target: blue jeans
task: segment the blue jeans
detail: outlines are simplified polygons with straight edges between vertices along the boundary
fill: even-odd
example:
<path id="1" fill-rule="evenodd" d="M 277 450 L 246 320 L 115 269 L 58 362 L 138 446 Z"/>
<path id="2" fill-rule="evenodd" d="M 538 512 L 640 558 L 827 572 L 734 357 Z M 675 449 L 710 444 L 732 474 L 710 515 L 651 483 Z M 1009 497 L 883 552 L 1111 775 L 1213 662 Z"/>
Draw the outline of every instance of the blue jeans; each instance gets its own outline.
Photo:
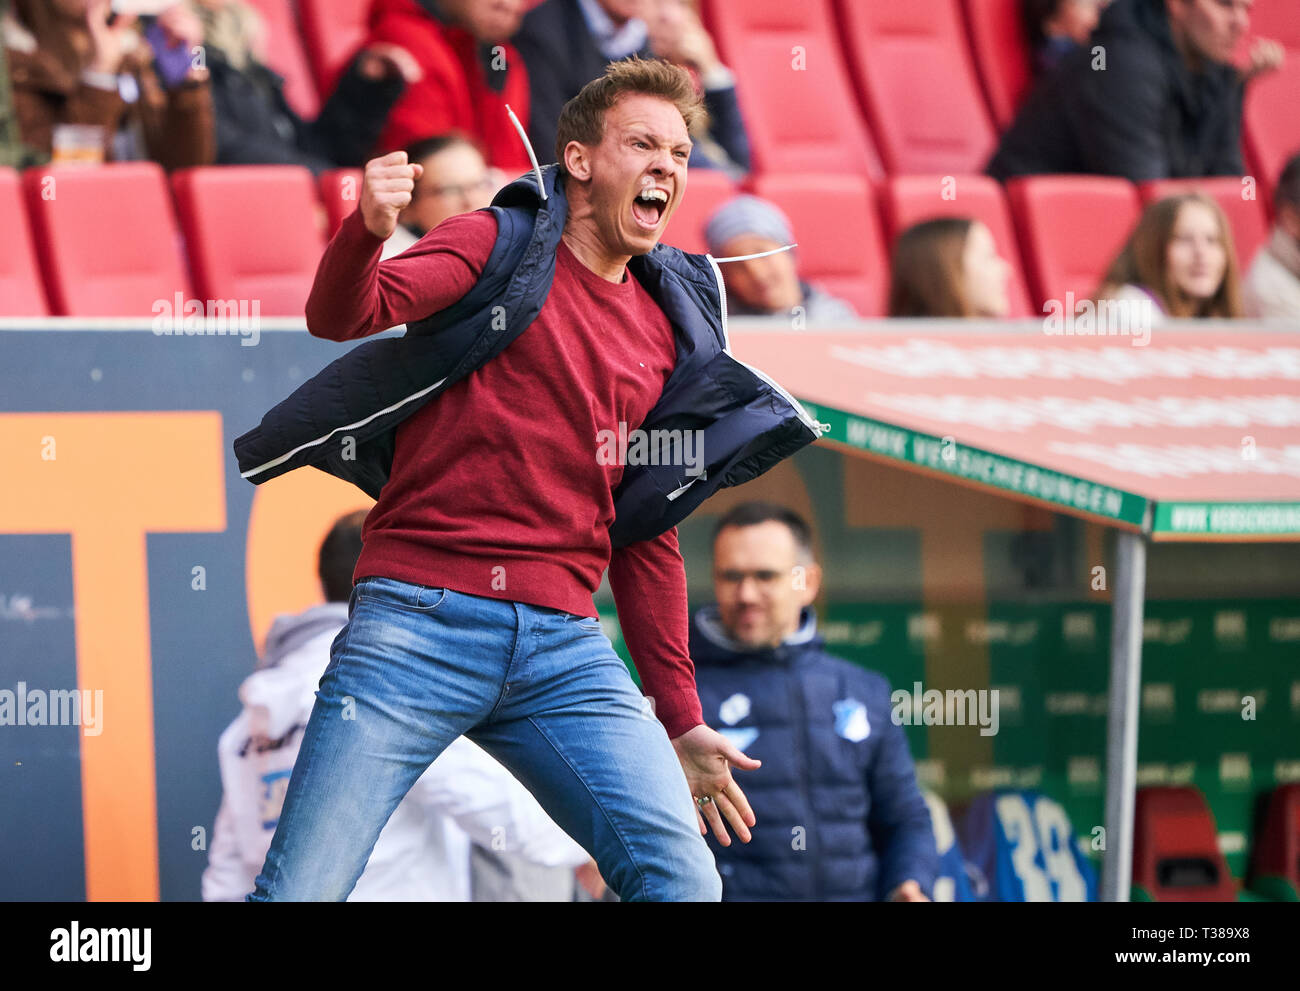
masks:
<path id="1" fill-rule="evenodd" d="M 266 861 L 248 901 L 345 901 L 363 871 L 382 828 L 415 781 L 454 738 L 464 734 L 504 765 L 529 789 L 553 820 L 594 858 L 605 881 L 621 900 L 721 900 L 721 880 L 698 824 L 688 784 L 669 738 L 595 620 L 547 608 L 370 576 L 354 585 L 348 623 L 332 643 L 330 662 L 320 682 Z"/>

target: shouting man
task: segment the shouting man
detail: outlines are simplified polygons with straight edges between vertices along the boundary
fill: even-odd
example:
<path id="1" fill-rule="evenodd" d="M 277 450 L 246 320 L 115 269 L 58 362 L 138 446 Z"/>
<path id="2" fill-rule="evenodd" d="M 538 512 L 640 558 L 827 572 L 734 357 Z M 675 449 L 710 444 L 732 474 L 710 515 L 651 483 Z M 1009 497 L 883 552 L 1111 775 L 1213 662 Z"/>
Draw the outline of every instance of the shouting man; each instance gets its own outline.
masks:
<path id="1" fill-rule="evenodd" d="M 334 642 L 267 859 L 249 900 L 340 900 L 347 897 L 393 807 L 448 743 L 462 733 L 509 767 L 559 825 L 594 857 L 602 875 L 622 900 L 718 900 L 721 883 L 704 835 L 731 843 L 724 821 L 746 843 L 756 819 L 729 769 L 759 766 L 703 722 L 689 655 L 686 582 L 674 526 L 715 489 L 750 479 L 817 437 L 820 428 L 780 387 L 727 352 L 720 273 L 714 261 L 657 244 L 686 189 L 690 125 L 702 110 L 686 72 L 661 61 L 616 62 L 565 106 L 558 124 L 557 163 L 511 182 L 488 208 L 448 219 L 403 254 L 380 264 L 380 252 L 422 171 L 400 151 L 367 164 L 360 204 L 328 245 L 306 308 L 314 335 L 346 341 L 406 322 L 407 337 L 367 342 L 304 386 L 235 444 L 244 476 L 258 482 L 308 462 L 354 482 L 379 498 L 366 520 L 347 626 Z M 601 457 L 599 435 L 652 426 L 651 436 L 697 428 L 705 458 L 687 474 L 666 447 L 639 461 Z M 602 630 L 592 598 L 606 567 L 624 635 L 648 699 L 641 696 Z"/>

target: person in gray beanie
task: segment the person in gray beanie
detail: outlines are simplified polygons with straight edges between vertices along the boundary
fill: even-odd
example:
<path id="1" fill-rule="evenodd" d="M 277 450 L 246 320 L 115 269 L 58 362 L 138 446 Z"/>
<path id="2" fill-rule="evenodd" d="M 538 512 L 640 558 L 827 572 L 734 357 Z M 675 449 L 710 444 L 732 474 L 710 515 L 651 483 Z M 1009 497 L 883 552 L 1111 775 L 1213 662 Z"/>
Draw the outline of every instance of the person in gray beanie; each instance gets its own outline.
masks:
<path id="1" fill-rule="evenodd" d="M 850 304 L 798 278 L 794 251 L 784 251 L 762 257 L 727 263 L 723 271 L 727 292 L 728 314 L 734 316 L 766 316 L 792 319 L 801 315 L 807 321 L 857 320 L 858 315 Z M 706 225 L 705 235 L 710 253 L 718 258 L 754 255 L 791 245 L 794 239 L 789 220 L 777 206 L 756 196 L 743 195 L 730 200 L 715 212 Z"/>

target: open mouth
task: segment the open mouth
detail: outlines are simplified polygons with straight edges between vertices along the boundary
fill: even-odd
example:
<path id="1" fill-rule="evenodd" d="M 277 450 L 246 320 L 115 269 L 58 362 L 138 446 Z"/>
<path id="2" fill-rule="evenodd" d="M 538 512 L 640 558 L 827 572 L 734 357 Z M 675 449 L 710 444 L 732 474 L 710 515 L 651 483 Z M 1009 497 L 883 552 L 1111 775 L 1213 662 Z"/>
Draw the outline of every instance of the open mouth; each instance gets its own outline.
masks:
<path id="1" fill-rule="evenodd" d="M 666 191 L 652 187 L 646 187 L 634 199 L 632 205 L 632 214 L 638 226 L 647 231 L 656 230 L 659 226 L 668 204 L 668 195 Z"/>

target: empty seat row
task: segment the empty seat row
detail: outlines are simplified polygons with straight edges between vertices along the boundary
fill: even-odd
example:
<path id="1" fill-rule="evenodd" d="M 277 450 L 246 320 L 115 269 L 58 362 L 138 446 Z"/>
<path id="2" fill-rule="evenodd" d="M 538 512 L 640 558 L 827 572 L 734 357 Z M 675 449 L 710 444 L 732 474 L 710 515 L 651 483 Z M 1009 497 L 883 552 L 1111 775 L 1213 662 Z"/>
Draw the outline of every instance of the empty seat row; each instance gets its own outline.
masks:
<path id="1" fill-rule="evenodd" d="M 31 169 L 21 178 L 11 170 L 0 170 L 0 222 L 13 234 L 0 244 L 0 315 L 146 316 L 157 299 L 171 299 L 177 291 L 203 299 L 257 299 L 263 316 L 300 316 L 324 243 L 320 207 L 330 233 L 357 205 L 362 187 L 360 170 L 326 172 L 316 184 L 307 170 L 290 166 L 242 166 L 181 170 L 168 179 L 154 163 L 123 163 L 92 169 Z M 1193 188 L 1209 193 L 1226 209 L 1243 268 L 1268 235 L 1265 211 L 1240 178 L 1158 182 L 1136 187 L 1122 179 L 1090 176 L 1046 176 L 1017 179 L 1003 187 L 984 175 L 892 177 L 875 187 L 859 173 L 815 175 L 759 175 L 744 188 L 776 203 L 789 215 L 799 247 L 796 256 L 802 277 L 849 301 L 864 317 L 883 316 L 889 273 L 889 248 L 898 233 L 919 221 L 942 216 L 969 216 L 984 223 L 1011 269 L 1010 316 L 1025 317 L 1041 313 L 1044 302 L 1091 294 L 1147 201 Z M 688 251 L 705 252 L 704 225 L 713 211 L 742 190 L 719 172 L 693 172 L 687 194 L 665 233 L 665 242 Z"/>

